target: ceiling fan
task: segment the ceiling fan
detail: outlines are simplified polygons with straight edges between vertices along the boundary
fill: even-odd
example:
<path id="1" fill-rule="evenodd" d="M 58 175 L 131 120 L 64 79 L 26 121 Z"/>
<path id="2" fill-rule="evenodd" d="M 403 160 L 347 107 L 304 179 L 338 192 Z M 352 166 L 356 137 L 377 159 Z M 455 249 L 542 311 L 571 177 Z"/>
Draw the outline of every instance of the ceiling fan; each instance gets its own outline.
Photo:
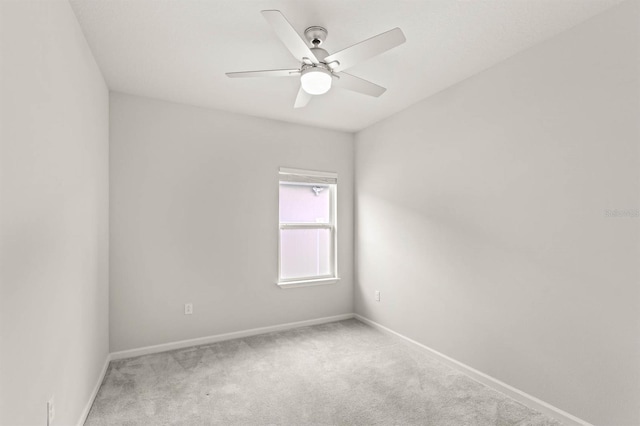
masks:
<path id="1" fill-rule="evenodd" d="M 326 93 L 333 85 L 349 90 L 375 97 L 382 95 L 387 89 L 368 81 L 344 72 L 343 71 L 362 61 L 382 53 L 403 43 L 407 40 L 399 27 L 393 29 L 331 54 L 319 47 L 325 40 L 328 33 L 324 27 L 313 26 L 306 29 L 304 34 L 310 46 L 302 39 L 280 11 L 276 10 L 265 10 L 260 12 L 273 28 L 279 38 L 297 60 L 301 61 L 300 68 L 225 73 L 229 78 L 263 77 L 299 77 L 301 84 L 293 107 L 298 108 L 306 106 L 310 100 L 312 96 Z"/>

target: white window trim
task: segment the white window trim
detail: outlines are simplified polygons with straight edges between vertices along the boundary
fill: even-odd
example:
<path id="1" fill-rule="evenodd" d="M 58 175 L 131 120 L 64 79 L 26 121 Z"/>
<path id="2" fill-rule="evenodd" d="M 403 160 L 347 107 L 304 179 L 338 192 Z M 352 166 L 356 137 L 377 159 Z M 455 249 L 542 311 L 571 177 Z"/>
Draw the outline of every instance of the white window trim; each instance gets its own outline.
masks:
<path id="1" fill-rule="evenodd" d="M 278 234 L 278 280 L 276 284 L 283 289 L 336 284 L 340 279 L 338 273 L 337 238 L 338 234 L 337 215 L 337 183 L 328 185 L 331 191 L 330 202 L 330 210 L 331 220 L 329 224 L 317 223 L 279 223 Z M 281 229 L 304 229 L 306 228 L 313 229 L 330 229 L 332 232 L 331 264 L 332 275 L 316 276 L 304 278 L 281 279 Z M 311 171 L 298 169 L 280 168 L 280 175 L 285 174 L 294 174 L 303 175 L 311 177 L 328 177 L 337 178 L 337 174 L 328 172 Z M 283 181 L 279 179 L 278 184 Z"/>

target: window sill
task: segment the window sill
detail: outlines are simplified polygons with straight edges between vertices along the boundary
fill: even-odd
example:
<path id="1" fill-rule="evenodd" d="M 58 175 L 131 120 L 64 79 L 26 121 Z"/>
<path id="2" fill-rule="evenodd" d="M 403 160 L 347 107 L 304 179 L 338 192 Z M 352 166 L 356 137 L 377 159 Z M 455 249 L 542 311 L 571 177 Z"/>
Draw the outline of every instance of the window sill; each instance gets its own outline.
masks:
<path id="1" fill-rule="evenodd" d="M 334 278 L 323 278 L 294 281 L 277 282 L 276 284 L 282 289 L 303 287 L 324 285 L 328 285 L 337 283 L 341 279 L 336 277 Z"/>

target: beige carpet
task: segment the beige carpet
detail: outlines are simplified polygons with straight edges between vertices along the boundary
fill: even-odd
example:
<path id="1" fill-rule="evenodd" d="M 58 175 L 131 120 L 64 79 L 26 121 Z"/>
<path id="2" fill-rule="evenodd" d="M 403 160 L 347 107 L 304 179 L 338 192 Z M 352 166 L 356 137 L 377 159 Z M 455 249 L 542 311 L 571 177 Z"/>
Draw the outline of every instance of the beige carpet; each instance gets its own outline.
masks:
<path id="1" fill-rule="evenodd" d="M 112 362 L 89 415 L 86 425 L 312 425 L 427 425 L 438 426 L 487 425 L 556 426 L 560 424 L 484 386 L 398 341 L 356 320 L 339 322 L 291 330 Z"/>

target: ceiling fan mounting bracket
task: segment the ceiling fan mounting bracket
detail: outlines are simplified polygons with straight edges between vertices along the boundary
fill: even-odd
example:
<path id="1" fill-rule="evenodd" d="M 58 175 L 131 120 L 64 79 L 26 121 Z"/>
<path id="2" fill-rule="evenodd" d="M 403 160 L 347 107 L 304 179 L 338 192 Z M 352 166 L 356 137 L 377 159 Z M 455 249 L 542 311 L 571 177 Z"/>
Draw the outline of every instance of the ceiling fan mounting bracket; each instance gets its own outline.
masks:
<path id="1" fill-rule="evenodd" d="M 302 64 L 302 65 L 299 72 L 301 73 L 306 70 L 312 68 L 321 68 L 327 71 L 332 75 L 337 77 L 336 73 L 335 75 L 332 69 L 325 64 L 321 62 L 322 63 L 309 65 L 307 64 Z"/>
<path id="2" fill-rule="evenodd" d="M 321 45 L 326 39 L 328 32 L 325 28 L 318 26 L 311 26 L 306 29 L 304 33 L 305 37 L 309 43 L 311 43 L 312 47 L 317 47 Z"/>

